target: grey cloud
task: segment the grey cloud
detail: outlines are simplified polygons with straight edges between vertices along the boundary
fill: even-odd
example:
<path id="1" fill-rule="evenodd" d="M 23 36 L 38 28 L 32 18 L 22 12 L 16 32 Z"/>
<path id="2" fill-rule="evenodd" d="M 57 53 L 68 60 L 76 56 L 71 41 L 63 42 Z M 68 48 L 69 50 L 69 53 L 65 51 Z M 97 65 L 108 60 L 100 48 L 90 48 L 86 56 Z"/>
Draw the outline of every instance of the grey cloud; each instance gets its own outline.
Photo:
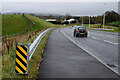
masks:
<path id="1" fill-rule="evenodd" d="M 23 2 L 25 3 L 21 2 L 5 2 L 7 3 L 3 3 L 2 11 L 5 12 L 9 11 L 18 12 L 22 12 L 35 13 L 54 14 L 66 14 L 68 13 L 74 15 L 100 15 L 104 13 L 104 12 L 109 10 L 113 10 L 117 12 L 118 12 L 118 3 L 116 2 L 37 2 L 39 3 L 35 2 Z"/>

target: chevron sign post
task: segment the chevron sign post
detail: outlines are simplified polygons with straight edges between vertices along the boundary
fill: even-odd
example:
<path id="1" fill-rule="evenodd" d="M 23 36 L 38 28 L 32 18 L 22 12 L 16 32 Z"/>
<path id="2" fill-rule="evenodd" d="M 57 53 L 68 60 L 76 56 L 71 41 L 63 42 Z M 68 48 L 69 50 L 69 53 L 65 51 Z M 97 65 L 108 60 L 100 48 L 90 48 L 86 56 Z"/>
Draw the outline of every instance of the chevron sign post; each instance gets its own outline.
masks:
<path id="1" fill-rule="evenodd" d="M 28 70 L 28 45 L 21 44 L 17 44 L 16 46 L 16 50 L 15 57 L 16 55 L 15 60 L 15 72 L 18 74 L 27 74 Z"/>

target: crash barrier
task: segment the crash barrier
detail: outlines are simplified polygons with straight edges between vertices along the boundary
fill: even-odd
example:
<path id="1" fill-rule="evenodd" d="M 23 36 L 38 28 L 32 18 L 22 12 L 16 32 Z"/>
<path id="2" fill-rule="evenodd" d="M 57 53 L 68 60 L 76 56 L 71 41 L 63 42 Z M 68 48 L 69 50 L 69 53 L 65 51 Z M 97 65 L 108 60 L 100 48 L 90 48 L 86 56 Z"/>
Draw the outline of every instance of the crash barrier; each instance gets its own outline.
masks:
<path id="1" fill-rule="evenodd" d="M 113 29 L 109 29 L 99 28 L 87 28 L 90 29 L 102 30 L 106 30 L 113 31 Z"/>
<path id="2" fill-rule="evenodd" d="M 39 35 L 37 37 L 31 45 L 31 43 L 27 44 L 16 44 L 15 60 L 15 70 L 16 74 L 27 74 L 28 72 L 28 63 L 33 55 L 35 51 L 43 37 L 47 34 L 48 31 L 53 29 L 54 28 L 50 28 L 46 30 Z"/>

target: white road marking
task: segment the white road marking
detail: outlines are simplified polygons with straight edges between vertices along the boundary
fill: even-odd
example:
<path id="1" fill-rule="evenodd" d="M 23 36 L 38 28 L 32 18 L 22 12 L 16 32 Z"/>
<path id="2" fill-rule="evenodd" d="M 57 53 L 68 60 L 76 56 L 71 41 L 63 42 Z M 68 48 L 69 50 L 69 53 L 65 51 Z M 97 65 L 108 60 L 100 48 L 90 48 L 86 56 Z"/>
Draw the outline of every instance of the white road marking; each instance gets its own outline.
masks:
<path id="1" fill-rule="evenodd" d="M 119 43 L 115 43 L 107 40 L 104 40 L 104 42 L 110 43 L 115 45 Z"/>
<path id="2" fill-rule="evenodd" d="M 96 56 L 91 53 L 81 46 L 79 45 L 73 40 L 67 36 L 64 32 L 60 30 L 61 33 L 67 38 L 79 47 L 81 48 L 93 57 L 104 65 L 108 68 L 114 72 L 118 75 L 120 76 L 120 74 L 118 73 L 119 72 L 110 67 L 100 59 Z"/>
<path id="3" fill-rule="evenodd" d="M 102 34 L 98 35 L 100 34 L 96 33 L 90 31 L 90 34 L 94 34 L 102 37 L 114 38 L 116 37 L 106 36 Z"/>
<path id="4" fill-rule="evenodd" d="M 93 39 L 97 39 L 98 38 L 92 37 Z"/>
<path id="5" fill-rule="evenodd" d="M 118 43 L 116 43 L 106 40 L 102 40 L 105 42 L 110 43 L 116 45 L 118 45 Z M 100 40 L 95 37 L 90 37 L 97 40 Z M 73 30 L 69 29 L 68 30 L 73 32 Z M 107 35 L 107 37 L 108 37 L 108 36 Z"/>
<path id="6" fill-rule="evenodd" d="M 103 40 L 103 41 L 114 45 L 118 45 L 118 43 L 115 43 L 107 40 Z M 100 40 L 95 37 L 90 37 L 97 40 Z"/>

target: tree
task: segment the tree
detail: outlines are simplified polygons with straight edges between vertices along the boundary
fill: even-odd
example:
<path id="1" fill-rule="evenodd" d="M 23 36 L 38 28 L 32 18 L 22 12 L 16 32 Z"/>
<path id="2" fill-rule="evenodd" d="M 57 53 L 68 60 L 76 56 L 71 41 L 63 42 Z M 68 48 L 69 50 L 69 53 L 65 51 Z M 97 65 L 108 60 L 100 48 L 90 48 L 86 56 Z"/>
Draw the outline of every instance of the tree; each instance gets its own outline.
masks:
<path id="1" fill-rule="evenodd" d="M 118 21 L 120 20 L 120 15 L 114 11 L 107 11 L 106 13 L 105 11 L 106 23 L 108 23 Z"/>
<path id="2" fill-rule="evenodd" d="M 66 16 L 66 19 L 68 19 L 72 18 L 71 14 L 66 14 L 65 18 Z"/>
<path id="3" fill-rule="evenodd" d="M 62 24 L 64 20 L 64 17 L 60 16 L 58 17 L 58 21 Z"/>

